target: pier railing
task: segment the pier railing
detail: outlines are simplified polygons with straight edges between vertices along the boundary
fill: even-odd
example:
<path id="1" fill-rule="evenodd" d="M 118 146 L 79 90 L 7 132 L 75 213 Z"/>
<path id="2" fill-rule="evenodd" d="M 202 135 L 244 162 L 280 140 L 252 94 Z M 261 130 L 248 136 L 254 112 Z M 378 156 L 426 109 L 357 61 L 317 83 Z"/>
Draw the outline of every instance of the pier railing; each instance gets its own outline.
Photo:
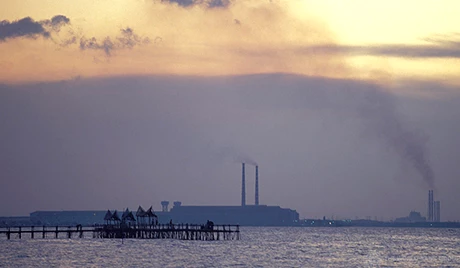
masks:
<path id="1" fill-rule="evenodd" d="M 208 241 L 217 240 L 240 240 L 240 234 L 239 225 L 215 225 L 211 226 L 192 224 L 168 224 L 144 225 L 109 224 L 86 227 L 80 225 L 74 226 L 24 226 L 0 228 L 0 235 L 6 235 L 7 240 L 15 238 L 21 239 L 26 238 L 34 239 L 37 238 L 47 239 L 52 238 L 84 238 L 86 234 L 90 234 L 94 238 L 120 238 L 143 239 L 169 239 L 192 240 L 204 240 Z"/>

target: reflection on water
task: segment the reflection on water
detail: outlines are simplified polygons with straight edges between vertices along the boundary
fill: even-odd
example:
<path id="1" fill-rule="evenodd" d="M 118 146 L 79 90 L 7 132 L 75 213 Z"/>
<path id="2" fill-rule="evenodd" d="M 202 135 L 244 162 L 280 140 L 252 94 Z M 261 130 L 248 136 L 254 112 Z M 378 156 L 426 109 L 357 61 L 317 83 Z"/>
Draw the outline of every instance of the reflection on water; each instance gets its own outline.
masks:
<path id="1" fill-rule="evenodd" d="M 15 267 L 47 267 L 51 266 L 70 267 L 78 266 L 91 267 L 184 267 L 225 267 L 229 266 L 252 267 L 335 267 L 416 266 L 460 266 L 460 229 L 393 228 L 277 228 L 242 228 L 240 241 L 190 241 L 168 240 L 143 240 L 121 239 L 107 240 L 87 238 L 81 239 L 16 239 L 8 240 L 4 237 L 0 237 L 0 266 Z"/>

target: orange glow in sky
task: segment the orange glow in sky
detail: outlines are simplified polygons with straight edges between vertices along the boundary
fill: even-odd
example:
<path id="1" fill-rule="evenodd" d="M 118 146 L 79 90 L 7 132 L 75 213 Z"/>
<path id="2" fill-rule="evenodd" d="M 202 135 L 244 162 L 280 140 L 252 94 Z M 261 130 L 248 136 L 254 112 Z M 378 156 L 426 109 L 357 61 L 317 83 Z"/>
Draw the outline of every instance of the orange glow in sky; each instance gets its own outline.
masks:
<path id="1" fill-rule="evenodd" d="M 459 32 L 460 18 L 454 12 L 460 10 L 460 2 L 456 1 L 335 1 L 291 0 L 287 1 L 235 0 L 225 7 L 209 8 L 202 5 L 185 7 L 160 1 L 126 0 L 81 0 L 77 2 L 66 0 L 30 0 L 14 1 L 0 0 L 0 19 L 12 23 L 25 17 L 30 17 L 36 22 L 48 20 L 57 15 L 63 15 L 70 19 L 70 23 L 51 33 L 49 39 L 42 36 L 20 36 L 0 38 L 0 82 L 15 83 L 19 82 L 70 79 L 74 77 L 89 77 L 123 75 L 171 74 L 203 76 L 279 72 L 342 78 L 375 79 L 375 73 L 383 73 L 394 78 L 433 79 L 451 81 L 460 74 L 460 39 Z M 119 40 L 122 35 L 121 30 L 129 28 L 133 30 L 132 40 L 137 41 L 132 46 Z M 441 57 L 429 55 L 423 50 L 426 45 L 426 51 L 447 49 L 446 55 Z M 104 40 L 110 40 L 112 46 L 107 46 L 103 46 Z M 81 43 L 94 37 L 95 43 Z M 438 38 L 443 42 L 433 42 L 432 37 Z M 386 45 L 399 45 L 389 49 Z"/>

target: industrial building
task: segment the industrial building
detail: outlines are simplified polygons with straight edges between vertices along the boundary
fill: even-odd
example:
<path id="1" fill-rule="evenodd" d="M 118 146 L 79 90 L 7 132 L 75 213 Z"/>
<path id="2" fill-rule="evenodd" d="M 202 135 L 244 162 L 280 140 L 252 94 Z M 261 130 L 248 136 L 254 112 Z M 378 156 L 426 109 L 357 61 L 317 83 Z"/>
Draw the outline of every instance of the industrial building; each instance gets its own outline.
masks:
<path id="1" fill-rule="evenodd" d="M 409 215 L 409 216 L 406 217 L 396 218 L 394 222 L 397 223 L 417 223 L 426 222 L 426 218 L 421 216 L 421 212 L 411 211 Z"/>
<path id="2" fill-rule="evenodd" d="M 275 206 L 259 205 L 259 168 L 255 164 L 255 196 L 254 205 L 246 205 L 246 185 L 245 163 L 242 163 L 242 178 L 241 201 L 241 206 L 185 206 L 179 201 L 173 202 L 174 206 L 169 210 L 169 201 L 161 201 L 162 211 L 154 213 L 158 216 L 159 223 L 168 223 L 172 221 L 176 223 L 203 224 L 209 220 L 217 224 L 238 224 L 244 226 L 286 226 L 297 225 L 299 220 L 299 214 L 294 210 Z M 86 225 L 103 224 L 106 211 L 38 211 L 30 214 L 30 220 L 37 225 L 70 225 L 79 224 Z"/>
<path id="3" fill-rule="evenodd" d="M 397 223 L 422 223 L 426 222 L 431 223 L 437 223 L 441 222 L 441 220 L 440 201 L 434 201 L 434 191 L 429 189 L 428 194 L 428 195 L 427 218 L 421 216 L 420 212 L 412 211 L 410 212 L 409 216 L 406 217 L 396 218 L 394 222 Z"/>
<path id="4" fill-rule="evenodd" d="M 235 206 L 188 206 L 176 205 L 169 211 L 156 213 L 160 223 L 167 223 L 170 219 L 175 223 L 183 223 L 200 224 L 204 223 L 208 220 L 212 220 L 216 224 L 237 224 L 245 226 L 287 226 L 296 224 L 299 220 L 299 214 L 294 210 L 282 208 L 278 206 L 257 205 Z"/>
<path id="5" fill-rule="evenodd" d="M 241 206 L 184 206 L 181 202 L 177 201 L 173 203 L 174 205 L 171 210 L 168 209 L 169 203 L 168 201 L 161 202 L 162 206 L 162 212 L 157 213 L 160 223 L 166 223 L 171 220 L 178 223 L 184 223 L 201 224 L 211 219 L 215 224 L 237 224 L 247 226 L 285 226 L 296 225 L 299 220 L 299 215 L 295 210 L 283 208 L 276 206 L 259 205 L 259 167 L 255 164 L 255 194 L 254 205 L 246 205 L 246 170 L 245 163 L 242 163 L 242 176 L 241 199 Z"/>

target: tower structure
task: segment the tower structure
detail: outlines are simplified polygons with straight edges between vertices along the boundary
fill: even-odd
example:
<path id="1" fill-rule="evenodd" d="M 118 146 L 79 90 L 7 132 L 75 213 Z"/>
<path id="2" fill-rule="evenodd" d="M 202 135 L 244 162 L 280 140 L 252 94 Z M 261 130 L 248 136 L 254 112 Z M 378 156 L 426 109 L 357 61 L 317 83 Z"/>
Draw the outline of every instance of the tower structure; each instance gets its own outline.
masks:
<path id="1" fill-rule="evenodd" d="M 255 204 L 256 206 L 259 205 L 259 184 L 258 171 L 258 167 L 256 164 L 255 169 Z"/>
<path id="2" fill-rule="evenodd" d="M 434 201 L 434 222 L 438 222 L 442 221 L 440 219 L 440 201 Z"/>
<path id="3" fill-rule="evenodd" d="M 434 203 L 433 190 L 429 190 L 428 195 L 428 221 L 431 222 L 434 220 Z"/>
<path id="4" fill-rule="evenodd" d="M 241 206 L 245 206 L 246 204 L 246 198 L 245 181 L 245 163 L 242 163 L 242 189 L 241 196 L 242 194 L 241 199 Z"/>
<path id="5" fill-rule="evenodd" d="M 163 212 L 168 212 L 169 201 L 161 201 L 162 211 Z"/>

